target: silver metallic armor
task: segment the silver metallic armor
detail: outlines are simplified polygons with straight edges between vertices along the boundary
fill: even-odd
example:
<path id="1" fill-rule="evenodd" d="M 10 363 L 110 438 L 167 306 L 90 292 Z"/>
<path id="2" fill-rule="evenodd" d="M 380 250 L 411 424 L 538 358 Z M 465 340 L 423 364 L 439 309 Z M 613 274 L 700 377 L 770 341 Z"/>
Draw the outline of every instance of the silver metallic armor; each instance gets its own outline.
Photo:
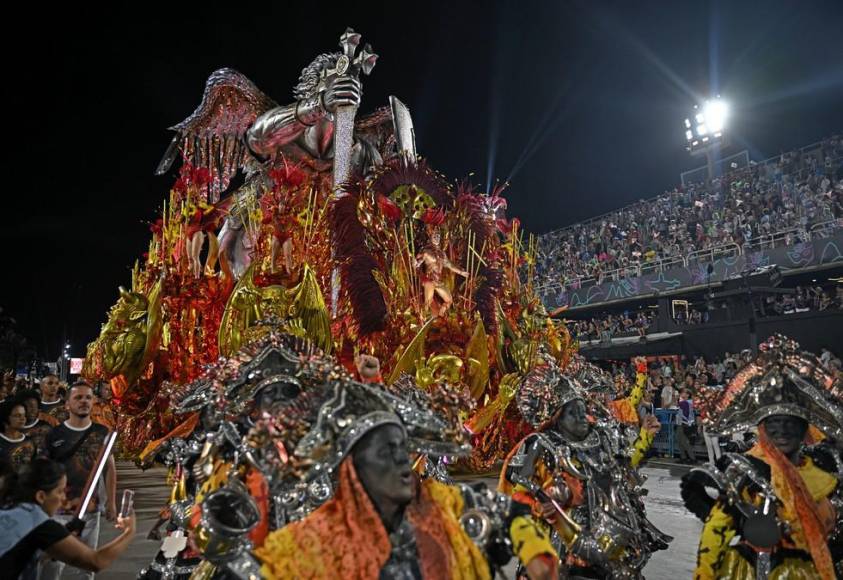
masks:
<path id="1" fill-rule="evenodd" d="M 332 497 L 334 490 L 334 485 L 329 475 L 323 475 L 311 482 L 298 481 L 286 484 L 284 488 L 272 492 L 272 515 L 273 529 L 279 529 L 290 523 L 301 520 Z"/>
<path id="2" fill-rule="evenodd" d="M 253 152 L 264 158 L 272 158 L 283 152 L 294 158 L 302 157 L 302 153 L 319 160 L 329 160 L 333 158 L 334 113 L 337 107 L 343 105 L 359 106 L 362 96 L 362 87 L 359 80 L 349 77 L 327 80 L 326 73 L 330 64 L 336 61 L 338 55 L 321 55 L 308 68 L 319 68 L 320 82 L 297 101 L 291 104 L 274 108 L 259 116 L 247 132 L 246 137 L 248 145 Z"/>
<path id="3" fill-rule="evenodd" d="M 593 425 L 585 440 L 574 441 L 549 428 L 526 438 L 508 463 L 505 478 L 515 486 L 520 486 L 540 501 L 553 503 L 562 522 L 553 528 L 554 544 L 561 556 L 567 552 L 584 561 L 601 575 L 611 578 L 638 578 L 653 551 L 666 548 L 670 538 L 664 535 L 647 520 L 642 499 L 644 492 L 641 477 L 617 447 L 623 436 L 613 430 L 619 425 L 608 423 Z M 566 476 L 579 481 L 583 491 L 583 503 L 562 509 L 571 500 L 573 493 L 566 481 Z M 553 482 L 549 489 L 543 490 L 533 481 L 539 461 L 551 475 Z"/>

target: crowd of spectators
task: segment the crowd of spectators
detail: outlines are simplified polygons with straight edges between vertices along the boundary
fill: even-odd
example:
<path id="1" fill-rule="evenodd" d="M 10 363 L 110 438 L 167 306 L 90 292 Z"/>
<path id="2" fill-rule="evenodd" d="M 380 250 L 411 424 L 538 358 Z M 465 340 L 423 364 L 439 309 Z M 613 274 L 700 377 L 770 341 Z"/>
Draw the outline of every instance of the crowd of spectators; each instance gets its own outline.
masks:
<path id="1" fill-rule="evenodd" d="M 775 316 L 804 312 L 812 310 L 821 311 L 843 308 L 843 293 L 839 290 L 835 293 L 824 290 L 820 287 L 801 286 L 796 288 L 795 294 L 788 294 L 770 295 L 764 299 L 762 315 Z"/>
<path id="2" fill-rule="evenodd" d="M 698 251 L 718 247 L 747 248 L 750 244 L 761 243 L 759 237 L 784 232 L 784 244 L 811 239 L 812 226 L 843 219 L 843 136 L 835 136 L 808 150 L 782 154 L 777 161 L 736 169 L 706 183 L 693 184 L 667 192 L 654 199 L 640 202 L 588 222 L 583 222 L 540 236 L 536 270 L 539 286 L 558 285 L 575 286 L 585 279 L 593 279 L 600 283 L 608 272 L 620 271 L 622 276 L 637 275 L 641 267 L 666 259 L 687 257 Z"/>
<path id="3" fill-rule="evenodd" d="M 837 291 L 826 290 L 819 286 L 797 286 L 793 293 L 770 294 L 763 298 L 757 316 L 779 316 L 796 313 L 812 311 L 821 311 L 837 309 L 843 309 L 843 286 L 839 287 Z M 703 305 L 699 308 L 677 309 L 674 314 L 674 323 L 681 325 L 695 325 L 707 323 L 711 316 L 711 311 Z M 719 307 L 725 307 L 725 302 L 721 302 Z M 718 308 L 718 304 L 713 304 L 712 308 Z"/>
<path id="4" fill-rule="evenodd" d="M 687 309 L 677 309 L 674 316 L 674 323 L 682 325 L 696 325 L 708 322 L 710 316 L 708 310 L 706 309 L 701 310 L 696 308 L 691 308 Z"/>
<path id="5" fill-rule="evenodd" d="M 737 354 L 725 353 L 723 357 L 715 361 L 706 361 L 702 356 L 691 360 L 685 357 L 663 357 L 649 363 L 648 372 L 647 391 L 652 392 L 654 408 L 672 408 L 678 400 L 678 391 L 684 388 L 690 389 L 692 395 L 703 388 L 724 385 L 731 379 L 744 364 L 746 354 Z M 617 385 L 628 385 L 635 375 L 635 369 L 633 363 L 622 361 L 617 361 L 603 364 L 613 376 Z"/>
<path id="6" fill-rule="evenodd" d="M 652 310 L 641 310 L 637 312 L 625 311 L 619 314 L 601 314 L 592 318 L 583 320 L 569 320 L 566 324 L 573 337 L 581 341 L 606 341 L 616 337 L 645 336 L 651 332 L 669 330 L 656 325 L 657 314 Z M 819 286 L 797 286 L 792 293 L 771 294 L 763 298 L 757 316 L 778 316 L 802 312 L 843 309 L 843 286 L 839 286 L 837 291 L 825 289 Z M 710 321 L 712 313 L 704 303 L 686 308 L 677 308 L 673 314 L 673 321 L 676 325 L 689 326 L 704 324 Z M 726 307 L 725 300 L 710 305 L 714 309 Z"/>
<path id="7" fill-rule="evenodd" d="M 654 323 L 656 317 L 655 313 L 643 310 L 638 312 L 626 312 L 619 314 L 611 314 L 587 320 L 580 320 L 568 322 L 568 328 L 575 338 L 581 341 L 596 340 L 609 340 L 615 337 L 630 336 L 645 336 Z"/>
<path id="8" fill-rule="evenodd" d="M 0 544 L 0 565 L 5 573 L 2 577 L 53 580 L 63 577 L 66 565 L 71 565 L 66 577 L 93 578 L 93 573 L 106 569 L 128 546 L 135 532 L 135 517 L 129 513 L 120 519 L 116 509 L 116 469 L 113 456 L 104 457 L 104 465 L 98 465 L 106 440 L 115 427 L 108 383 L 92 385 L 80 380 L 68 386 L 52 373 L 39 378 L 16 378 L 14 371 L 3 373 L 0 385 L 0 521 L 15 524 L 5 527 Z M 114 540 L 102 547 L 98 547 L 102 516 L 116 522 L 122 533 Z M 91 493 L 86 494 L 96 470 L 101 470 L 102 477 Z M 85 496 L 87 512 L 79 512 Z"/>
<path id="9" fill-rule="evenodd" d="M 679 390 L 688 389 L 692 397 L 709 388 L 717 388 L 725 386 L 752 357 L 748 350 L 742 353 L 727 353 L 715 360 L 708 361 L 703 357 L 688 358 L 684 356 L 664 356 L 648 363 L 648 377 L 646 390 L 652 394 L 654 408 L 673 408 L 678 400 Z M 633 383 L 636 372 L 634 363 L 623 361 L 613 361 L 600 364 L 611 373 L 620 392 L 628 385 Z M 840 372 L 843 370 L 843 362 L 825 347 L 821 352 L 820 359 L 827 368 Z"/>

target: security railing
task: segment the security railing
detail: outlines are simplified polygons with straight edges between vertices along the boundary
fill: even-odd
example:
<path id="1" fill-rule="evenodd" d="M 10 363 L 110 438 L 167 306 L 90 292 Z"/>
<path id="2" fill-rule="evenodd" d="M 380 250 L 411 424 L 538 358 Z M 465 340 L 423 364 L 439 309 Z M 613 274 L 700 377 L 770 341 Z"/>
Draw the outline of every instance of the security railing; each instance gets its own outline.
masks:
<path id="1" fill-rule="evenodd" d="M 687 256 L 686 261 L 688 263 L 713 262 L 715 259 L 727 257 L 729 258 L 741 255 L 741 248 L 736 244 L 730 243 L 725 245 L 715 246 L 694 251 Z"/>
<path id="2" fill-rule="evenodd" d="M 836 219 L 818 223 L 813 225 L 810 230 L 811 239 L 820 239 L 830 237 L 838 229 L 843 228 L 843 218 L 838 218 Z"/>
<path id="3" fill-rule="evenodd" d="M 676 256 L 634 264 L 602 272 L 595 276 L 576 276 L 561 282 L 548 282 L 536 286 L 536 291 L 541 295 L 568 289 L 574 290 L 601 284 L 608 281 L 617 281 L 636 277 L 653 272 L 663 272 L 675 267 L 686 267 L 690 263 L 706 263 L 722 258 L 738 257 L 748 250 L 770 249 L 791 245 L 799 241 L 807 241 L 829 237 L 837 230 L 843 228 L 843 217 L 815 224 L 808 231 L 801 228 L 793 228 L 754 238 L 747 241 L 743 247 L 733 243 L 716 246 L 695 251 L 686 256 Z"/>
<path id="4" fill-rule="evenodd" d="M 788 246 L 798 241 L 812 239 L 807 231 L 802 228 L 791 228 L 769 234 L 765 234 L 751 239 L 747 241 L 744 247 L 749 250 L 757 250 L 772 249 L 777 247 Z"/>

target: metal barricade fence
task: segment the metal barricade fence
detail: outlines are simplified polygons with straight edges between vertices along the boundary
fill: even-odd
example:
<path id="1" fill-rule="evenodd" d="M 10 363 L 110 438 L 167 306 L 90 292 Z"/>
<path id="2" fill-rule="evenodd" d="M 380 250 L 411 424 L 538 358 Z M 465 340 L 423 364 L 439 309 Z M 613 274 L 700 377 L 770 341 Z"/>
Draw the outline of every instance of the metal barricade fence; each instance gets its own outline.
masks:
<path id="1" fill-rule="evenodd" d="M 656 435 L 652 448 L 659 456 L 672 458 L 675 457 L 675 431 L 674 427 L 679 410 L 677 409 L 655 409 L 655 415 L 661 425 L 661 429 Z"/>

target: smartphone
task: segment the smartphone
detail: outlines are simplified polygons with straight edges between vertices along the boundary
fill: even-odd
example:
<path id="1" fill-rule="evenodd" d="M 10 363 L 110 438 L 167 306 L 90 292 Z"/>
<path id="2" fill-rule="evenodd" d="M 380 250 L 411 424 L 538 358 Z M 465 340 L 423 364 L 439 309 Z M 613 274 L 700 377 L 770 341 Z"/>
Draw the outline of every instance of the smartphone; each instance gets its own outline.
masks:
<path id="1" fill-rule="evenodd" d="M 119 516 L 122 518 L 127 518 L 133 511 L 133 504 L 134 492 L 130 489 L 126 489 L 123 494 L 120 512 Z"/>

